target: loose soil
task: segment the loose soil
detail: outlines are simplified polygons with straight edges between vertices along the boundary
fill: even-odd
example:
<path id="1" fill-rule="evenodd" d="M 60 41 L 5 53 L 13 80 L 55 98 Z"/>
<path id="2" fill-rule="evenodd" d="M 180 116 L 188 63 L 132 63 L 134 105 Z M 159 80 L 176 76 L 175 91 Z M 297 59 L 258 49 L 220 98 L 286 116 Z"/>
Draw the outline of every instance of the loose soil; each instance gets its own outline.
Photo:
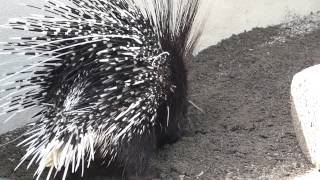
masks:
<path id="1" fill-rule="evenodd" d="M 320 32 L 317 27 L 310 32 L 299 34 L 295 36 L 286 36 L 281 25 L 267 28 L 257 28 L 239 35 L 235 35 L 201 52 L 193 61 L 188 63 L 189 75 L 189 99 L 200 108 L 190 105 L 187 118 L 189 123 L 183 138 L 175 144 L 166 146 L 157 152 L 151 161 L 149 171 L 155 179 L 171 180 L 220 179 L 290 179 L 311 169 L 312 165 L 307 162 L 298 145 L 291 120 L 290 109 L 290 83 L 294 74 L 305 68 L 320 62 Z M 0 177 L 8 177 L 13 180 L 31 180 L 34 169 L 26 171 L 24 165 L 14 173 L 14 168 L 18 163 L 24 152 L 21 148 L 15 147 L 16 142 L 0 147 Z M 0 144 L 5 143 L 19 136 L 25 129 L 20 129 L 0 136 Z"/>

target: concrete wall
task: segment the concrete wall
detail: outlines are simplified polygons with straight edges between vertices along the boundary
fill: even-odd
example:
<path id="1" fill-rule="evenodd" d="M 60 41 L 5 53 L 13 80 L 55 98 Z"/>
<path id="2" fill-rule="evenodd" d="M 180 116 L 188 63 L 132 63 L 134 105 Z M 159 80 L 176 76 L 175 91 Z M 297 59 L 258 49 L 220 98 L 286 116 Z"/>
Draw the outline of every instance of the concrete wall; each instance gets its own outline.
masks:
<path id="1" fill-rule="evenodd" d="M 217 43 L 223 39 L 227 38 L 233 34 L 237 34 L 245 30 L 249 30 L 255 27 L 264 27 L 281 23 L 290 19 L 290 14 L 305 15 L 309 14 L 312 11 L 320 10 L 320 5 L 319 0 L 204 0 L 211 6 L 207 6 L 210 12 L 210 16 L 208 16 L 206 28 L 205 28 L 203 37 L 202 37 L 197 51 Z M 11 1 L 4 0 L 0 0 L 0 24 L 4 24 L 9 17 L 13 17 L 26 16 L 27 14 L 34 13 L 32 9 L 28 9 L 18 5 L 20 2 L 37 4 L 41 3 L 41 0 L 9 0 Z M 31 113 L 20 114 L 19 117 L 5 124 L 0 122 L 0 134 L 21 126 L 27 122 L 30 118 Z M 9 36 L 18 36 L 16 32 L 0 29 L 0 41 L 6 41 Z M 0 59 L 13 58 L 20 58 L 24 60 L 20 57 L 9 57 L 1 55 Z M 0 67 L 0 72 L 3 72 L 3 67 Z"/>
<path id="2" fill-rule="evenodd" d="M 210 10 L 210 15 L 207 21 L 207 25 L 204 34 L 201 39 L 199 50 L 207 47 L 217 43 L 223 39 L 230 37 L 233 34 L 237 34 L 242 32 L 245 30 L 249 30 L 255 27 L 266 27 L 270 25 L 274 25 L 290 20 L 290 16 L 295 15 L 303 16 L 308 14 L 311 12 L 315 12 L 320 10 L 320 4 L 319 0 L 204 0 L 211 3 L 209 10 Z"/>

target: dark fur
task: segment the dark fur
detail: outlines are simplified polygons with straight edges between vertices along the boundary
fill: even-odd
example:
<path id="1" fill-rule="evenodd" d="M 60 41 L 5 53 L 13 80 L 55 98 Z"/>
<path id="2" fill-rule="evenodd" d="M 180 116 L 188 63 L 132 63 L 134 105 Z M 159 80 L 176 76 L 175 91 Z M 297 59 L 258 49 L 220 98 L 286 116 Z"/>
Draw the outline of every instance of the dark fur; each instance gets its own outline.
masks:
<path id="1" fill-rule="evenodd" d="M 55 55 L 62 54 L 59 58 L 44 63 L 45 71 L 36 71 L 33 75 L 45 75 L 28 81 L 32 85 L 37 83 L 41 85 L 40 93 L 21 101 L 43 104 L 44 108 L 38 115 L 40 119 L 34 124 L 40 129 L 46 130 L 31 147 L 37 146 L 42 147 L 40 139 L 47 134 L 51 135 L 48 142 L 57 142 L 52 140 L 58 134 L 61 142 L 66 143 L 73 132 L 63 131 L 64 134 L 54 133 L 56 129 L 70 127 L 71 122 L 76 122 L 77 135 L 70 141 L 73 146 L 79 145 L 79 134 L 83 135 L 89 131 L 88 127 L 93 128 L 97 133 L 100 125 L 106 125 L 105 130 L 111 127 L 122 130 L 128 126 L 133 133 L 130 142 L 128 133 L 124 135 L 124 140 L 114 138 L 118 141 L 110 146 L 118 152 L 113 161 L 111 157 L 103 157 L 99 153 L 102 147 L 96 147 L 95 161 L 84 173 L 84 177 L 81 177 L 81 168 L 74 174 L 69 173 L 68 179 L 93 179 L 97 177 L 116 179 L 128 179 L 145 175 L 149 160 L 155 150 L 166 144 L 175 143 L 182 135 L 183 126 L 186 122 L 184 117 L 187 107 L 187 76 L 186 61 L 191 59 L 193 50 L 200 35 L 201 31 L 192 34 L 192 31 L 199 5 L 199 0 L 184 0 L 185 4 L 175 9 L 174 0 L 142 0 L 151 3 L 154 7 L 150 9 L 135 9 L 138 20 L 131 22 L 115 10 L 118 8 L 128 10 L 128 2 L 135 2 L 121 0 L 118 5 L 115 1 L 109 1 L 114 7 L 114 15 L 125 25 L 115 28 L 118 24 L 95 29 L 88 24 L 83 26 L 74 21 L 74 26 L 67 30 L 80 30 L 82 36 L 89 32 L 98 33 L 108 28 L 115 29 L 112 35 L 122 32 L 126 35 L 136 35 L 134 29 L 126 27 L 137 26 L 143 42 L 139 43 L 129 38 L 110 39 L 111 47 L 142 46 L 138 56 L 132 56 L 130 60 L 115 65 L 97 61 L 107 57 L 100 56 L 97 52 L 110 48 L 102 42 L 89 43 L 72 47 L 72 45 L 83 42 L 79 40 L 70 40 L 52 44 L 38 46 L 36 50 L 46 53 L 46 48 L 53 51 L 62 47 L 69 47 L 58 51 Z M 138 128 L 129 126 L 127 120 L 116 121 L 112 113 L 120 114 L 123 108 L 135 103 L 137 97 L 144 98 L 152 89 L 157 98 L 144 100 L 139 109 L 134 109 L 135 114 L 141 112 L 142 117 Z M 64 8 L 57 6 L 52 2 L 48 2 L 56 9 L 51 11 L 50 5 L 43 8 L 55 15 L 65 16 L 63 12 L 70 13 L 68 17 L 79 15 L 86 19 L 91 19 L 90 15 L 81 15 L 77 8 L 86 8 L 91 9 L 93 4 L 98 9 L 97 2 L 103 4 L 102 0 L 93 1 L 87 0 L 84 5 L 78 0 L 70 0 L 78 7 L 69 9 L 71 13 Z M 126 90 L 124 80 L 138 81 L 135 75 L 143 75 L 150 64 L 145 56 L 157 57 L 160 53 L 161 65 L 156 66 L 155 70 L 150 71 L 148 75 L 157 77 L 155 81 L 147 81 L 148 83 L 141 85 L 130 84 L 133 95 Z M 57 21 L 43 27 L 36 28 L 32 27 L 29 31 L 44 32 L 48 33 L 42 37 L 38 37 L 37 44 L 48 38 L 58 39 L 73 38 L 78 34 L 68 34 L 66 29 L 56 32 L 50 26 L 65 26 Z M 64 104 L 68 96 L 79 100 L 69 102 L 68 109 L 80 110 L 90 106 L 90 104 L 99 104 L 81 115 L 69 113 Z M 108 52 L 110 57 L 109 61 L 125 57 L 125 53 L 121 55 L 121 50 Z M 23 22 L 11 23 L 12 28 L 23 30 Z M 33 46 L 32 38 L 26 38 L 21 40 L 29 46 Z M 157 111 L 157 116 L 154 126 L 151 125 L 151 118 Z M 136 130 L 142 127 L 148 127 L 141 136 Z M 149 112 L 141 107 L 151 107 L 145 104 L 152 104 L 153 112 Z M 27 49 L 24 55 L 36 55 L 36 53 Z M 8 46 L 25 46 L 25 44 L 8 43 Z M 101 137 L 115 137 L 119 131 L 112 131 L 112 136 L 98 136 Z M 134 67 L 146 70 L 139 72 L 133 71 Z M 111 87 L 116 87 L 116 90 L 104 91 Z M 57 178 L 61 178 L 64 171 L 60 171 Z M 101 21 L 97 13 L 94 19 Z M 128 119 L 132 118 L 132 114 L 128 113 Z M 71 50 L 72 54 L 63 54 Z M 45 117 L 46 121 L 42 121 L 41 116 Z M 168 58 L 161 55 L 169 54 Z M 115 67 L 121 67 L 118 72 Z M 119 95 L 121 100 L 115 100 Z M 13 98 L 12 103 L 18 101 Z M 28 19 L 32 22 L 38 20 Z M 104 94 L 106 98 L 99 97 Z M 130 100 L 129 104 L 124 100 Z M 92 115 L 94 119 L 88 118 Z M 113 78 L 108 78 L 111 74 Z M 12 54 L 16 53 L 14 49 Z"/>

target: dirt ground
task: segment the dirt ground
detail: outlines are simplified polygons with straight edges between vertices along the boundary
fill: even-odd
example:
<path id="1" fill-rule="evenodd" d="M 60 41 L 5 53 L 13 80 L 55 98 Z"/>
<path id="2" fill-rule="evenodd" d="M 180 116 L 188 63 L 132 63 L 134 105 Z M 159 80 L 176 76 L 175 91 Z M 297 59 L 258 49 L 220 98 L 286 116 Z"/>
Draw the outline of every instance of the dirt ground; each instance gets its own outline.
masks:
<path id="1" fill-rule="evenodd" d="M 315 28 L 305 33 L 294 33 L 294 28 L 283 25 L 266 28 L 257 28 L 252 31 L 233 36 L 201 52 L 189 65 L 190 101 L 199 106 L 200 110 L 190 105 L 187 118 L 189 123 L 184 137 L 175 144 L 166 146 L 157 152 L 152 160 L 149 171 L 153 173 L 156 179 L 171 180 L 188 180 L 199 179 L 203 180 L 218 179 L 290 179 L 311 169 L 312 165 L 307 162 L 298 145 L 291 121 L 290 108 L 290 83 L 294 74 L 307 67 L 320 62 L 320 31 Z M 34 170 L 26 171 L 24 166 L 14 173 L 13 170 L 24 152 L 12 144 L 0 147 L 0 177 L 9 177 L 13 180 L 30 180 Z M 22 129 L 0 136 L 0 145 L 20 136 Z"/>

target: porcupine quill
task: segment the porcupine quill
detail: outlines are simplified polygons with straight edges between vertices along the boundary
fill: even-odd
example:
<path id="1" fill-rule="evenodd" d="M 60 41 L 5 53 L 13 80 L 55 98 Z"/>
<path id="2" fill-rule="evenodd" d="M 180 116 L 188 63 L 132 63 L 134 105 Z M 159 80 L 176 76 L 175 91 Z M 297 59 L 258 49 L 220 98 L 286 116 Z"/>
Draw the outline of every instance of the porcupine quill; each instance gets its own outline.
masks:
<path id="1" fill-rule="evenodd" d="M 191 58 L 193 50 L 200 36 L 202 27 L 194 27 L 201 0 L 140 0 L 99 0 L 68 0 L 69 4 L 54 0 L 46 0 L 44 7 L 25 5 L 40 11 L 44 11 L 46 15 L 35 15 L 11 20 L 5 27 L 17 30 L 36 32 L 38 36 L 16 38 L 10 42 L 4 43 L 0 54 L 15 54 L 32 56 L 22 60 L 29 64 L 16 71 L 0 77 L 1 106 L 1 115 L 9 115 L 8 120 L 13 118 L 15 114 L 37 107 L 41 110 L 34 116 L 34 123 L 30 124 L 31 129 L 25 134 L 29 136 L 18 145 L 25 146 L 27 150 L 18 167 L 27 159 L 31 159 L 27 167 L 34 163 L 37 167 L 35 174 L 38 180 L 45 170 L 47 179 L 58 173 L 62 174 L 62 180 L 66 179 L 68 174 L 79 173 L 82 177 L 91 163 L 101 162 L 107 167 L 121 168 L 127 174 L 142 174 L 149 156 L 155 148 L 176 141 L 180 136 L 180 125 L 185 123 L 183 117 L 186 111 L 187 85 L 187 74 L 185 62 Z M 39 60 L 34 60 L 39 57 L 46 57 Z"/>

